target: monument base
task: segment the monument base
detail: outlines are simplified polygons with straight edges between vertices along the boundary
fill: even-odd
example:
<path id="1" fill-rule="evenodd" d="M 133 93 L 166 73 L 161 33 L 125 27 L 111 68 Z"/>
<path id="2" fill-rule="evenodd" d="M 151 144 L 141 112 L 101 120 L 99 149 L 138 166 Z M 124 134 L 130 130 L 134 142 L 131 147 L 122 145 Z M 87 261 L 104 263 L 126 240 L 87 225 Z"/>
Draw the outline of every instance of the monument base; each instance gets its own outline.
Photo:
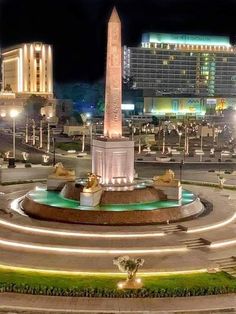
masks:
<path id="1" fill-rule="evenodd" d="M 99 190 L 92 192 L 81 192 L 80 195 L 80 205 L 83 206 L 95 207 L 95 206 L 99 205 L 102 193 L 102 189 L 99 189 Z"/>
<path id="2" fill-rule="evenodd" d="M 92 157 L 92 172 L 101 177 L 100 182 L 102 185 L 121 186 L 128 185 L 133 182 L 134 174 L 134 141 L 131 141 L 126 138 L 112 139 L 102 138 L 93 140 Z"/>

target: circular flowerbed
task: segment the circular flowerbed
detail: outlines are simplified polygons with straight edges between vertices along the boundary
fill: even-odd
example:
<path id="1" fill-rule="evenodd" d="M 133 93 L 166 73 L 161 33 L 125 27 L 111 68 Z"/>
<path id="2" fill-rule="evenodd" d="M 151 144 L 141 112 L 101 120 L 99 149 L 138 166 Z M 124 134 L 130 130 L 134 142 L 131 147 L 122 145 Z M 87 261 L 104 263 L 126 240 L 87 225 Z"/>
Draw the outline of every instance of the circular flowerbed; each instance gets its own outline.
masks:
<path id="1" fill-rule="evenodd" d="M 225 273 L 221 272 L 212 274 L 206 273 L 199 273 L 175 275 L 146 275 L 138 274 L 142 279 L 144 284 L 144 288 L 136 290 L 117 290 L 117 283 L 125 276 L 118 274 L 66 274 L 57 272 L 53 273 L 41 271 L 25 270 L 18 270 L 0 269 L 0 292 L 13 292 L 31 294 L 36 294 L 54 296 L 98 297 L 107 297 L 111 298 L 122 297 L 147 297 L 151 298 L 164 297 L 175 297 L 198 296 L 232 293 L 236 293 L 236 280 Z"/>

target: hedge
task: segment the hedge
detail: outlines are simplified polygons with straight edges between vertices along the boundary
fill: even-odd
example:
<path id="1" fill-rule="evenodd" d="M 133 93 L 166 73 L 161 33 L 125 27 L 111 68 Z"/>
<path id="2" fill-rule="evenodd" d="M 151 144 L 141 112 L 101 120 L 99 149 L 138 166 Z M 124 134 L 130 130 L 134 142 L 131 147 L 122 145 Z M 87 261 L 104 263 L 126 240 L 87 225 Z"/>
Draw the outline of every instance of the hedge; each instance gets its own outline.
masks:
<path id="1" fill-rule="evenodd" d="M 116 298 L 153 298 L 176 297 L 201 296 L 212 295 L 235 293 L 236 291 L 236 287 L 218 286 L 220 287 L 207 287 L 185 288 L 181 288 L 177 287 L 173 288 L 161 288 L 151 289 L 145 288 L 134 290 L 131 289 L 127 290 L 123 290 L 100 288 L 65 288 L 42 286 L 41 285 L 35 286 L 30 286 L 26 284 L 0 283 L 0 292 L 10 292 L 28 294 L 36 295 L 59 296 L 84 297 L 93 297 Z"/>

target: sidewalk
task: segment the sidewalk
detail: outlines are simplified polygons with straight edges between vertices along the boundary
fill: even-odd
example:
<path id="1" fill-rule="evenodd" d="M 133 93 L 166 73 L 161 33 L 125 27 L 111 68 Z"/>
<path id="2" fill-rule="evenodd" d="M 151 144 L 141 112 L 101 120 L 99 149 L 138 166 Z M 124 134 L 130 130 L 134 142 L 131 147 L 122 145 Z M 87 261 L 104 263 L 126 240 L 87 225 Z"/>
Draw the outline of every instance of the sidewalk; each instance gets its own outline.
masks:
<path id="1" fill-rule="evenodd" d="M 86 298 L 64 297 L 52 297 L 36 295 L 28 295 L 8 293 L 2 293 L 0 296 L 0 313 L 6 313 L 14 310 L 14 313 L 33 313 L 90 313 L 137 313 L 147 314 L 156 313 L 160 314 L 169 313 L 189 313 L 187 312 L 196 313 L 212 313 L 212 311 L 218 313 L 227 312 L 236 313 L 236 295 L 224 295 L 200 297 L 174 298 L 159 298 L 161 299 L 139 298 L 132 299 L 120 298 L 111 299 L 105 298 Z"/>

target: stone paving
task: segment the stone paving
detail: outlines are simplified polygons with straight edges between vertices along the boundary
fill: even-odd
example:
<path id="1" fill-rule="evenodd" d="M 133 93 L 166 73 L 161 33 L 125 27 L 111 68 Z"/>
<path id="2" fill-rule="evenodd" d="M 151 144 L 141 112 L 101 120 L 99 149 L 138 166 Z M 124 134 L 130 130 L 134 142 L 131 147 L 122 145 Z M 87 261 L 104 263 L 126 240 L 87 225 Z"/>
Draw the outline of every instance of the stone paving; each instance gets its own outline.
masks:
<path id="1" fill-rule="evenodd" d="M 176 313 L 236 313 L 236 295 L 227 295 L 200 297 L 176 298 L 150 299 L 143 299 L 139 298 L 135 299 L 128 299 L 84 298 L 60 297 L 37 296 L 31 295 L 24 295 L 9 293 L 1 293 L 0 313 L 67 313 L 110 313 L 108 314 L 117 313 L 153 314 Z"/>

